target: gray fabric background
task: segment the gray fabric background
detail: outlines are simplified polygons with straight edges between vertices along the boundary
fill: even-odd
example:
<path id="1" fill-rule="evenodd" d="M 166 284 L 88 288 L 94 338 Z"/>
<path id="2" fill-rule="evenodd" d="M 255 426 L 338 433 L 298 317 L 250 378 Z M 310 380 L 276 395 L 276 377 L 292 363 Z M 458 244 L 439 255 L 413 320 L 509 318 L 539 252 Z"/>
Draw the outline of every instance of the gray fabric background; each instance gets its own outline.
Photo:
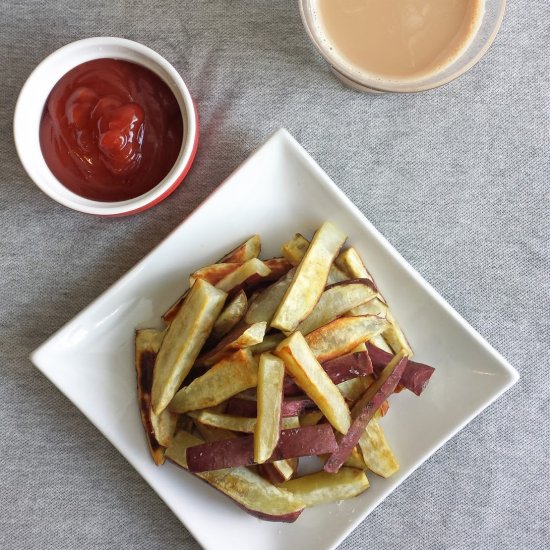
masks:
<path id="1" fill-rule="evenodd" d="M 123 274 L 177 225 L 275 129 L 285 125 L 397 249 L 475 328 L 521 372 L 520 382 L 431 458 L 394 493 L 340 546 L 344 549 L 544 549 L 550 542 L 549 315 L 550 53 L 550 5 L 548 0 L 511 1 L 503 27 L 489 54 L 467 75 L 441 89 L 419 95 L 370 97 L 345 89 L 332 75 L 305 38 L 295 1 L 60 1 L 2 0 L 0 7 L 0 179 L 1 185 L 0 288 L 0 427 L 2 440 L 0 484 L 0 549 L 195 549 L 199 546 L 141 478 L 78 410 L 35 370 L 27 358 L 30 352 Z M 12 141 L 11 124 L 16 95 L 29 73 L 44 56 L 72 40 L 95 35 L 117 35 L 137 40 L 159 51 L 181 72 L 198 104 L 202 130 L 197 160 L 187 180 L 172 197 L 150 211 L 125 219 L 100 219 L 73 212 L 51 201 L 32 184 L 19 164 Z"/>

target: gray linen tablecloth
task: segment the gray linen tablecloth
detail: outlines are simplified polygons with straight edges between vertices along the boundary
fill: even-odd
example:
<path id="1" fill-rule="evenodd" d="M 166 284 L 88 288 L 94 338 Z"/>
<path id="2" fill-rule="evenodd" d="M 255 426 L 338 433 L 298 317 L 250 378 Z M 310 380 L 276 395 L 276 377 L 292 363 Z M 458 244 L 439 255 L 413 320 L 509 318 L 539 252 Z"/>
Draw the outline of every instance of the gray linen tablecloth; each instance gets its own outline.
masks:
<path id="1" fill-rule="evenodd" d="M 295 1 L 60 1 L 2 0 L 0 7 L 0 109 L 1 253 L 0 424 L 2 441 L 0 457 L 0 548 L 5 549 L 198 549 L 198 544 L 142 479 L 85 417 L 29 363 L 29 353 L 122 275 L 158 243 L 275 129 L 285 125 L 396 248 L 521 374 L 520 382 L 443 447 L 367 518 L 342 545 L 341 549 L 541 549 L 549 547 L 550 459 L 550 386 L 548 365 L 550 293 L 549 231 L 550 139 L 550 7 L 548 0 L 511 1 L 501 32 L 487 56 L 468 74 L 444 88 L 419 95 L 371 97 L 344 88 L 331 74 L 304 35 Z M 10 129 L 17 93 L 30 72 L 43 57 L 70 41 L 94 35 L 122 36 L 142 42 L 164 55 L 181 72 L 198 104 L 202 130 L 197 160 L 186 182 L 169 199 L 148 212 L 122 219 L 100 219 L 71 211 L 50 200 L 30 181 L 17 160 Z"/>

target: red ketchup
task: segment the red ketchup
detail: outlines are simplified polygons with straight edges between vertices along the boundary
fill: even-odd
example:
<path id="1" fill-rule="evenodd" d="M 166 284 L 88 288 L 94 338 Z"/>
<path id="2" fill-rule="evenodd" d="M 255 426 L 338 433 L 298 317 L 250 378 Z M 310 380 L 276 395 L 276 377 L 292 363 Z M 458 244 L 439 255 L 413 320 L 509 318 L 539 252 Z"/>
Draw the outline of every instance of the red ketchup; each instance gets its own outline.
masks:
<path id="1" fill-rule="evenodd" d="M 155 187 L 168 173 L 176 161 L 181 148 L 183 136 L 183 120 L 177 100 L 167 85 L 152 71 L 134 63 L 112 59 L 97 59 L 77 66 L 61 78 L 48 97 L 40 125 L 40 144 L 45 161 L 52 172 L 63 185 L 80 196 L 98 201 L 119 201 L 135 198 Z"/>

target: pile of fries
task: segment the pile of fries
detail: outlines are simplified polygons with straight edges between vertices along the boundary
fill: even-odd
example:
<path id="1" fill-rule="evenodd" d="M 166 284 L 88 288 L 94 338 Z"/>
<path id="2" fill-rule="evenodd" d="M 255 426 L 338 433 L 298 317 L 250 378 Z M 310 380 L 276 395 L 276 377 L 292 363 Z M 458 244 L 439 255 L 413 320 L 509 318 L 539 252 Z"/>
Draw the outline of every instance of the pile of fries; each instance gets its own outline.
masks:
<path id="1" fill-rule="evenodd" d="M 388 398 L 396 391 L 406 389 L 420 395 L 433 373 L 433 367 L 411 361 L 413 351 L 354 247 L 342 250 L 347 235 L 328 221 L 318 229 L 310 242 L 299 233 L 282 245 L 282 257 L 260 261 L 260 237 L 255 235 L 211 266 L 200 268 L 189 277 L 189 290 L 164 314 L 165 330 L 144 329 L 136 331 L 136 365 L 141 416 L 154 462 L 160 466 L 167 458 L 212 485 L 256 517 L 276 521 L 295 521 L 305 507 L 355 497 L 369 487 L 366 471 L 388 478 L 400 468 L 378 420 L 388 411 Z M 299 476 L 299 458 L 317 457 L 319 472 Z"/>

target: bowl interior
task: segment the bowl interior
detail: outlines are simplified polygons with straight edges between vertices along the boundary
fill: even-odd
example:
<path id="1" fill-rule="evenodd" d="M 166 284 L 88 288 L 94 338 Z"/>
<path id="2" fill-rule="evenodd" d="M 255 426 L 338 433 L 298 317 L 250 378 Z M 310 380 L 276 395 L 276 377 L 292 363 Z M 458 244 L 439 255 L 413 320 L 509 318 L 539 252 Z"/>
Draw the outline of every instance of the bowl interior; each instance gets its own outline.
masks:
<path id="1" fill-rule="evenodd" d="M 14 137 L 19 156 L 28 174 L 40 188 L 55 200 L 71 208 L 85 212 L 103 215 L 116 215 L 142 208 L 160 197 L 178 180 L 191 157 L 196 133 L 195 113 L 193 103 L 185 84 L 175 69 L 161 56 L 143 45 L 127 40 L 116 38 L 93 38 L 75 42 L 59 49 L 44 60 L 32 73 L 21 91 L 16 107 L 14 119 Z M 87 199 L 76 194 L 69 190 L 52 174 L 43 157 L 39 141 L 39 127 L 45 103 L 52 89 L 62 76 L 75 67 L 85 62 L 101 58 L 115 58 L 142 65 L 156 74 L 167 84 L 177 100 L 182 114 L 184 129 L 181 148 L 177 160 L 165 178 L 152 189 L 136 198 L 124 201 L 112 202 L 103 202 Z"/>
<path id="2" fill-rule="evenodd" d="M 485 0 L 483 17 L 479 28 L 472 41 L 465 51 L 452 63 L 440 71 L 431 74 L 414 80 L 390 80 L 375 78 L 352 68 L 335 55 L 330 46 L 322 36 L 317 19 L 315 15 L 316 0 L 300 0 L 300 8 L 303 22 L 310 39 L 328 63 L 333 67 L 335 74 L 353 88 L 365 91 L 410 92 L 416 92 L 431 89 L 447 83 L 455 79 L 467 71 L 480 60 L 493 42 L 500 27 L 505 11 L 506 0 Z"/>

